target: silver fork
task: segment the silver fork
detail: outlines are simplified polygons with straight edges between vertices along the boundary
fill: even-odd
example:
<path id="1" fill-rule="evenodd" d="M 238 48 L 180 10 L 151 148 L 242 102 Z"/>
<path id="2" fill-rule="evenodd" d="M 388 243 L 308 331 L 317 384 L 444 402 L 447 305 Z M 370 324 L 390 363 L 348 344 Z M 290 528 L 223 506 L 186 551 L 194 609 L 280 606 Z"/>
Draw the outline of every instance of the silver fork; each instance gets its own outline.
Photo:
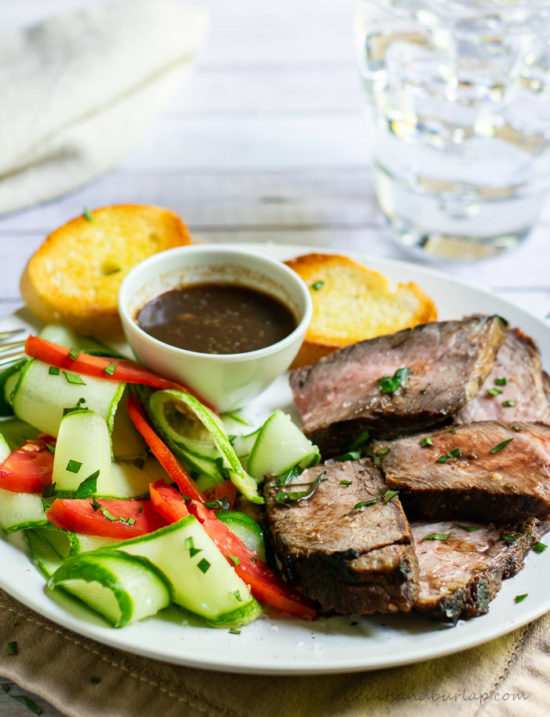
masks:
<path id="1" fill-rule="evenodd" d="M 8 365 L 25 357 L 26 355 L 24 349 L 24 341 L 21 340 L 4 342 L 9 339 L 25 331 L 22 327 L 17 329 L 0 331 L 0 367 Z"/>

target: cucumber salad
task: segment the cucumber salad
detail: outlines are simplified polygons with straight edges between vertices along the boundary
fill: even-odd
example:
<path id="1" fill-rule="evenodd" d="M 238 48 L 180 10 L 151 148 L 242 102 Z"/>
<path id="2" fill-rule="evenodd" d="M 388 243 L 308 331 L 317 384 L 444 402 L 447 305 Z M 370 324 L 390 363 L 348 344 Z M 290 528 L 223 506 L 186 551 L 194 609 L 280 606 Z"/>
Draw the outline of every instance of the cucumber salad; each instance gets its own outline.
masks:
<path id="1" fill-rule="evenodd" d="M 271 564 L 262 529 L 253 516 L 262 502 L 260 487 L 266 476 L 279 476 L 279 484 L 320 460 L 319 451 L 280 409 L 275 411 L 260 427 L 251 427 L 236 414 L 220 415 L 185 387 L 154 374 L 96 340 L 82 337 L 59 325 L 47 325 L 38 337 L 27 338 L 26 357 L 0 373 L 0 527 L 5 533 L 22 535 L 27 553 L 44 578 L 47 593 L 61 592 L 103 617 L 114 628 L 154 615 L 170 605 L 179 606 L 210 626 L 236 629 L 258 617 L 266 609 L 280 610 L 305 619 L 314 619 L 316 610 L 282 579 Z"/>

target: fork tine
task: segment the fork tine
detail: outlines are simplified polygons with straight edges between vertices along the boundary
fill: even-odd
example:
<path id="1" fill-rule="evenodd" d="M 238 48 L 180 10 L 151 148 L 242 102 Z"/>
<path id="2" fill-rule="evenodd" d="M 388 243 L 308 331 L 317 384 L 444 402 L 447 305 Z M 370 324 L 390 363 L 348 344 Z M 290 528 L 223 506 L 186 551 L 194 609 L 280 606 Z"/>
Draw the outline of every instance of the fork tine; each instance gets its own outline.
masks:
<path id="1" fill-rule="evenodd" d="M 3 344 L 0 343 L 0 353 L 5 353 L 9 351 L 18 350 L 22 350 L 25 344 L 22 340 Z"/>
<path id="2" fill-rule="evenodd" d="M 2 355 L 0 358 L 0 367 L 5 366 L 16 361 L 20 360 L 26 356 L 25 352 L 23 350 L 18 352 L 7 355 Z"/>
<path id="3" fill-rule="evenodd" d="M 3 340 L 11 337 L 25 330 L 24 328 L 15 328 L 17 329 L 0 331 L 0 340 Z"/>

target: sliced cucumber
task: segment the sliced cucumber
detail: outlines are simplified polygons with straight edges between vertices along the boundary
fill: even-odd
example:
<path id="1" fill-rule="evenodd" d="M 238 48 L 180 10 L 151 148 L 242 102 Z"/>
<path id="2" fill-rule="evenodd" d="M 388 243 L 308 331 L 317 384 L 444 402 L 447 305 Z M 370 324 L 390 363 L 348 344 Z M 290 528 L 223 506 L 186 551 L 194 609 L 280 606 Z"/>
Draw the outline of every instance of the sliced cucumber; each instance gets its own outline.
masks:
<path id="1" fill-rule="evenodd" d="M 228 563 L 198 521 L 191 515 L 179 521 L 149 534 L 138 537 L 113 546 L 110 550 L 120 550 L 129 554 L 143 556 L 159 568 L 172 584 L 175 603 L 205 618 L 211 626 L 223 627 L 247 624 L 261 613 L 261 607 L 251 595 L 248 587 Z"/>
<path id="2" fill-rule="evenodd" d="M 60 586 L 105 618 L 114 627 L 121 627 L 135 621 L 155 614 L 171 602 L 171 587 L 169 582 L 159 570 L 143 557 L 112 550 L 101 550 L 90 553 L 84 553 L 67 559 L 53 574 L 48 583 L 50 589 Z"/>
<path id="3" fill-rule="evenodd" d="M 149 484 L 161 478 L 168 479 L 167 475 L 156 459 L 150 456 L 144 460 L 140 458 L 132 462 L 125 461 L 113 462 L 111 466 L 109 483 L 98 483 L 98 493 L 105 497 L 126 498 L 143 496 L 149 492 Z"/>
<path id="4" fill-rule="evenodd" d="M 11 449 L 5 437 L 0 433 L 0 464 L 4 462 L 11 452 Z"/>
<path id="5" fill-rule="evenodd" d="M 255 551 L 259 558 L 265 562 L 266 558 L 265 541 L 264 532 L 258 523 L 245 513 L 234 511 L 221 511 L 217 513 L 218 519 L 227 525 L 228 528 L 251 550 Z"/>
<path id="6" fill-rule="evenodd" d="M 0 528 L 9 533 L 22 529 L 46 525 L 48 521 L 45 514 L 41 495 L 29 493 L 18 493 L 0 489 Z"/>
<path id="7" fill-rule="evenodd" d="M 51 374 L 49 365 L 37 360 L 31 360 L 23 368 L 14 392 L 13 405 L 15 415 L 41 431 L 56 437 L 65 411 L 76 407 L 90 409 L 104 418 L 111 431 L 116 410 L 126 384 L 89 377 L 81 377 L 77 374 L 60 370 Z"/>
<path id="8" fill-rule="evenodd" d="M 191 476 L 197 483 L 201 490 L 205 490 L 223 481 L 228 478 L 228 473 L 223 465 L 223 461 L 220 457 L 213 459 L 208 458 L 194 454 L 180 451 L 179 456 L 183 464 Z"/>
<path id="9" fill-rule="evenodd" d="M 46 578 L 50 578 L 63 562 L 65 555 L 57 550 L 50 540 L 47 539 L 46 529 L 37 528 L 23 531 L 32 560 Z"/>
<path id="10" fill-rule="evenodd" d="M 14 450 L 22 446 L 26 440 L 36 438 L 39 432 L 36 428 L 16 417 L 13 417 L 0 421 L 0 430 L 5 440 L 9 446 L 10 450 Z"/>
<path id="11" fill-rule="evenodd" d="M 20 371 L 27 362 L 28 358 L 23 358 L 23 359 L 3 370 L 0 374 L 0 416 L 12 416 L 13 412 L 11 396 L 13 389 L 17 383 Z"/>
<path id="12" fill-rule="evenodd" d="M 182 410 L 192 413 L 210 434 L 229 472 L 230 479 L 246 498 L 255 503 L 264 503 L 263 499 L 258 493 L 257 486 L 254 480 L 243 468 L 224 430 L 221 420 L 210 410 L 189 394 L 174 390 L 164 390 L 153 393 L 149 400 L 150 412 L 159 431 L 165 436 L 166 426 L 170 425 L 167 418 L 174 410 L 174 406 L 180 406 Z"/>
<path id="13" fill-rule="evenodd" d="M 112 456 L 114 460 L 126 460 L 131 461 L 140 458 L 145 458 L 147 451 L 145 442 L 141 435 L 137 430 L 132 422 L 126 409 L 126 399 L 127 390 L 119 403 L 115 416 L 111 438 L 112 444 Z"/>
<path id="14" fill-rule="evenodd" d="M 60 324 L 47 324 L 39 334 L 40 338 L 50 341 L 62 346 L 72 349 L 76 349 L 83 352 L 95 355 L 110 357 L 122 357 L 119 352 L 103 343 L 91 337 L 78 335 L 70 329 Z"/>
<path id="15" fill-rule="evenodd" d="M 277 409 L 267 420 L 261 428 L 254 445 L 248 461 L 248 472 L 258 481 L 262 481 L 268 475 L 279 475 L 296 466 L 304 468 L 317 464 L 320 460 L 320 451 L 301 431 L 283 411 Z"/>
<path id="16" fill-rule="evenodd" d="M 90 410 L 76 410 L 65 415 L 61 420 L 55 449 L 52 479 L 57 491 L 76 491 L 81 483 L 90 476 L 96 475 L 96 489 L 93 493 L 102 494 L 111 485 L 111 446 L 108 428 L 104 418 L 100 415 Z"/>
<path id="17" fill-rule="evenodd" d="M 252 433 L 245 435 L 238 435 L 231 441 L 236 454 L 238 457 L 244 469 L 247 470 L 248 462 L 251 453 L 254 445 L 259 433 L 260 429 L 258 429 Z"/>

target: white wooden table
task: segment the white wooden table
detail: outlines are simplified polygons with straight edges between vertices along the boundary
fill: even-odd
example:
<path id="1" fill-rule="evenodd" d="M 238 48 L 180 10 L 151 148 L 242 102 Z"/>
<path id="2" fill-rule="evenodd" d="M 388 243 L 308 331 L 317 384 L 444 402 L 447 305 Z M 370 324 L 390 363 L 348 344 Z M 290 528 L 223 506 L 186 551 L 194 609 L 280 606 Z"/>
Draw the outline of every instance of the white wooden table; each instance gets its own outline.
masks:
<path id="1" fill-rule="evenodd" d="M 353 42 L 353 0 L 279 0 L 273 4 L 251 0 L 195 0 L 213 11 L 210 36 L 192 79 L 124 161 L 104 177 L 56 201 L 0 218 L 1 315 L 7 315 L 21 304 L 17 283 L 25 263 L 50 230 L 89 207 L 126 202 L 161 204 L 178 212 L 196 235 L 213 242 L 244 241 L 295 243 L 341 250 L 358 250 L 371 255 L 404 258 L 386 234 L 374 197 L 369 162 L 369 129 L 363 114 L 363 100 L 355 66 Z M 469 265 L 444 264 L 441 268 L 492 289 L 544 318 L 550 310 L 550 281 L 547 266 L 550 262 L 550 200 L 540 223 L 527 243 L 515 253 L 492 261 Z M 21 0 L 2 4 L 0 27 L 15 27 L 76 6 L 92 4 L 93 0 Z M 0 690 L 0 716 L 27 717 L 31 712 L 11 696 L 27 693 L 12 685 L 9 693 Z M 37 698 L 47 717 L 61 714 Z"/>

